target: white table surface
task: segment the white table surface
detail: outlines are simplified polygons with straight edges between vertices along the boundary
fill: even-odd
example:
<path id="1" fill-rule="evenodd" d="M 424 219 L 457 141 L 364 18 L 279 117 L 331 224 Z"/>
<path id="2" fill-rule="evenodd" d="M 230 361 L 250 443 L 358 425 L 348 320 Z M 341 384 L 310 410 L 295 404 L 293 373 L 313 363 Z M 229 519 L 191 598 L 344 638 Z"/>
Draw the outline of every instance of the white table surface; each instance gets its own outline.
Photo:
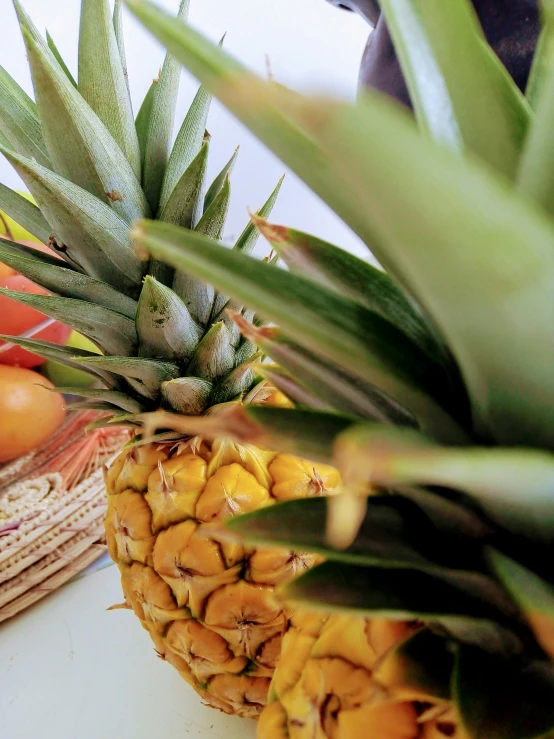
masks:
<path id="1" fill-rule="evenodd" d="M 132 612 L 125 610 L 105 611 L 109 606 L 122 601 L 118 570 L 112 565 L 66 586 L 0 627 L 0 736 L 4 739 L 217 739 L 255 739 L 255 724 L 251 721 L 232 718 L 202 705 L 198 697 L 173 668 L 157 657 L 149 638 Z"/>

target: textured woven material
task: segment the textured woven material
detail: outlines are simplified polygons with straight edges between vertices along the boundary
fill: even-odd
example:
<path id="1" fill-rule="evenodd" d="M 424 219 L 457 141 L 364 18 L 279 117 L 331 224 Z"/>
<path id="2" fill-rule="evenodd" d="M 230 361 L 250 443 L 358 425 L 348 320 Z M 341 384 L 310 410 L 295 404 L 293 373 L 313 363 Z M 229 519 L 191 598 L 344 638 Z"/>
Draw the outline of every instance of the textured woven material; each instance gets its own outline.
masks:
<path id="1" fill-rule="evenodd" d="M 0 622 L 8 619 L 65 583 L 87 567 L 106 551 L 103 522 L 106 508 L 103 468 L 128 438 L 128 433 L 120 429 L 99 429 L 86 435 L 85 427 L 99 417 L 98 413 L 85 412 L 71 415 L 55 435 L 40 449 L 0 469 Z"/>

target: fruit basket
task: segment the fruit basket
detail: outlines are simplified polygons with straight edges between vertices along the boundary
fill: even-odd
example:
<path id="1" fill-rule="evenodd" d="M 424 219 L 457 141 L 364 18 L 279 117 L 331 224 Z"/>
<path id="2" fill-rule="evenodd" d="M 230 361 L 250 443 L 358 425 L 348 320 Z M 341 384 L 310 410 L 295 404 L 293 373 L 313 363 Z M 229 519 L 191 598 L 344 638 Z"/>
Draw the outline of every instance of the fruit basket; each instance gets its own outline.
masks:
<path id="1" fill-rule="evenodd" d="M 59 587 L 88 567 L 106 552 L 103 528 L 105 509 L 105 492 L 103 478 L 103 467 L 127 439 L 126 430 L 105 428 L 89 429 L 90 425 L 101 419 L 102 411 L 84 409 L 69 412 L 62 423 L 46 441 L 28 453 L 0 466 L 0 622 L 5 621 Z M 54 321 L 47 318 L 23 333 L 21 337 L 30 338 L 49 328 Z M 7 354 L 13 349 L 10 343 L 0 345 L 0 354 Z"/>
<path id="2" fill-rule="evenodd" d="M 87 434 L 85 429 L 102 415 L 96 411 L 71 412 L 55 434 L 40 448 L 0 468 L 0 622 L 10 618 L 59 587 L 85 569 L 106 551 L 103 526 L 106 507 L 103 468 L 125 441 L 126 432 L 120 429 L 97 429 Z"/>

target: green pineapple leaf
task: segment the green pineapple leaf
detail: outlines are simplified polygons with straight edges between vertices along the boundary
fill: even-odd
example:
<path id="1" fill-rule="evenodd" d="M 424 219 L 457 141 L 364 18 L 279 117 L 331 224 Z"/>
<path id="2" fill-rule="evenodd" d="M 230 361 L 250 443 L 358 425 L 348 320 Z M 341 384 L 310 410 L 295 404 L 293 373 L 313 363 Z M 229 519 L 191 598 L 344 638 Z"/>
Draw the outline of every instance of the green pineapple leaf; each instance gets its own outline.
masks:
<path id="1" fill-rule="evenodd" d="M 5 335 L 0 335 L 1 340 L 12 343 L 48 360 L 54 361 L 70 368 L 82 370 L 93 376 L 97 380 L 101 381 L 106 387 L 111 388 L 117 387 L 117 378 L 111 373 L 100 368 L 90 367 L 82 364 L 80 360 L 85 361 L 98 356 L 92 352 L 71 347 L 66 347 L 36 339 L 27 339 Z"/>
<path id="2" fill-rule="evenodd" d="M 546 582 L 536 574 L 498 551 L 490 550 L 490 559 L 495 573 L 524 614 L 539 643 L 547 654 L 554 660 L 554 588 L 552 584 Z"/>
<path id="3" fill-rule="evenodd" d="M 145 409 L 144 405 L 127 394 L 118 391 L 101 389 L 65 386 L 55 388 L 56 392 L 62 393 L 67 395 L 80 396 L 84 398 L 89 398 L 109 404 L 108 410 L 113 410 L 113 406 L 123 410 L 129 413 L 142 413 Z"/>
<path id="4" fill-rule="evenodd" d="M 241 234 L 235 243 L 233 248 L 246 254 L 250 254 L 257 244 L 260 234 L 260 232 L 250 220 Z M 284 175 L 279 181 L 267 200 L 263 206 L 257 211 L 256 215 L 262 218 L 267 218 L 271 213 L 276 202 L 284 180 Z M 216 295 L 213 308 L 212 316 L 216 319 L 221 319 L 223 311 L 229 302 L 229 297 L 222 293 Z"/>
<path id="5" fill-rule="evenodd" d="M 134 320 L 137 307 L 137 302 L 105 283 L 73 270 L 64 267 L 63 262 L 33 249 L 8 242 L 0 238 L 0 261 L 8 265 L 21 274 L 50 291 L 62 297 L 78 299 L 91 302 Z"/>
<path id="6" fill-rule="evenodd" d="M 204 186 L 209 150 L 209 141 L 205 141 L 200 148 L 199 152 L 187 168 L 175 186 L 168 200 L 160 214 L 160 220 L 190 229 L 195 227 L 202 213 L 201 204 L 201 196 Z"/>
<path id="7" fill-rule="evenodd" d="M 533 58 L 532 65 L 526 89 L 526 96 L 533 110 L 536 110 L 540 99 L 544 89 L 550 80 L 554 63 L 554 9 L 551 0 L 542 0 L 541 4 L 542 18 L 541 30 L 535 52 Z"/>
<path id="8" fill-rule="evenodd" d="M 2 151 L 26 183 L 61 243 L 56 246 L 64 258 L 96 279 L 107 282 L 129 294 L 136 295 L 146 266 L 130 247 L 128 224 L 111 208 L 85 190 L 36 163 L 0 147 Z"/>
<path id="9" fill-rule="evenodd" d="M 211 326 L 198 345 L 187 369 L 187 374 L 214 382 L 225 376 L 232 371 L 235 365 L 235 350 L 232 345 L 230 332 L 223 322 L 217 322 Z"/>
<path id="10" fill-rule="evenodd" d="M 127 317 L 90 302 L 62 297 L 40 295 L 0 288 L 0 293 L 68 325 L 89 338 L 103 350 L 110 354 L 132 354 L 136 346 L 137 340 L 134 321 Z"/>
<path id="11" fill-rule="evenodd" d="M 241 397 L 250 390 L 255 383 L 261 379 L 259 363 L 262 355 L 258 353 L 247 361 L 239 365 L 214 387 L 210 401 L 211 405 L 215 405 L 232 401 L 238 397 Z"/>
<path id="12" fill-rule="evenodd" d="M 144 160 L 152 111 L 156 95 L 159 78 L 155 78 L 152 82 L 142 103 L 135 120 L 135 126 L 137 133 L 141 155 L 141 163 L 143 164 Z"/>
<path id="13" fill-rule="evenodd" d="M 178 62 L 169 52 L 166 57 L 158 79 L 153 87 L 152 100 L 148 102 L 144 118 L 146 129 L 143 139 L 144 143 L 142 184 L 153 213 L 157 212 L 159 205 L 161 192 L 169 157 L 170 142 L 172 137 L 176 106 L 180 80 L 181 68 Z M 187 20 L 190 0 L 181 0 L 177 18 L 171 18 L 175 24 L 179 19 Z"/>
<path id="14" fill-rule="evenodd" d="M 129 84 L 127 64 L 125 48 L 124 34 L 122 18 L 122 5 L 121 0 L 115 0 L 114 4 L 113 19 L 113 25 L 120 56 L 121 64 L 127 88 L 129 89 Z M 140 164 L 142 161 L 142 155 L 141 153 Z"/>
<path id="15" fill-rule="evenodd" d="M 208 161 L 209 147 L 209 141 L 205 140 L 201 147 L 199 152 L 176 184 L 165 206 L 160 214 L 160 220 L 190 229 L 196 225 L 201 215 L 201 196 L 203 191 Z M 188 296 L 188 290 L 193 290 L 193 284 L 190 280 L 194 280 L 194 289 L 199 292 L 199 297 L 194 296 L 191 291 L 190 306 L 200 317 L 202 313 L 202 297 L 206 290 L 211 290 L 187 275 L 181 275 L 168 265 L 152 258 L 148 272 L 166 285 L 173 284 L 173 289 L 179 295 Z"/>
<path id="16" fill-rule="evenodd" d="M 453 681 L 454 698 L 463 727 L 471 737 L 485 737 L 489 739 L 540 739 L 550 736 L 554 728 L 554 663 L 537 661 L 522 665 L 519 660 L 507 660 L 470 647 L 461 646 L 458 651 Z"/>
<path id="17" fill-rule="evenodd" d="M 48 47 L 54 56 L 60 66 L 68 78 L 75 88 L 79 87 L 78 86 L 71 72 L 67 66 L 60 53 L 54 40 L 47 29 L 46 31 L 46 39 Z"/>
<path id="18" fill-rule="evenodd" d="M 524 193 L 542 206 L 550 215 L 554 215 L 554 156 L 553 152 L 554 136 L 552 132 L 552 121 L 554 117 L 554 13 L 549 3 L 544 3 L 545 12 L 548 6 L 550 11 L 544 13 L 545 19 L 541 35 L 534 69 L 531 77 L 529 94 L 532 99 L 535 110 L 535 115 L 524 145 L 517 180 L 518 186 Z"/>
<path id="19" fill-rule="evenodd" d="M 251 254 L 257 242 L 260 235 L 260 231 L 256 224 L 251 220 L 235 243 L 234 248 L 246 254 Z M 265 203 L 255 214 L 255 217 L 262 219 L 268 219 L 275 205 L 284 181 L 284 175 L 283 175 Z"/>
<path id="20" fill-rule="evenodd" d="M 213 181 L 206 193 L 203 206 L 203 212 L 205 212 L 211 205 L 223 186 L 227 178 L 231 175 L 238 156 L 239 148 L 238 146 L 229 160 Z"/>
<path id="21" fill-rule="evenodd" d="M 201 330 L 192 318 L 186 306 L 176 293 L 150 276 L 146 276 L 138 303 L 136 315 L 136 326 L 139 339 L 139 355 L 143 357 L 162 357 L 182 363 L 189 362 L 201 338 Z"/>
<path id="22" fill-rule="evenodd" d="M 46 46 L 37 42 L 24 23 L 22 30 L 27 49 L 44 138 L 52 164 L 56 172 L 89 192 L 100 201 L 109 205 L 128 222 L 140 217 L 149 212 L 148 205 L 135 174 L 128 160 L 102 122 L 71 83 Z"/>
<path id="23" fill-rule="evenodd" d="M 229 208 L 231 192 L 230 180 L 228 176 L 219 192 L 207 210 L 203 214 L 195 227 L 195 231 L 206 236 L 211 240 L 219 241 L 222 237 L 225 224 Z"/>
<path id="24" fill-rule="evenodd" d="M 49 156 L 44 142 L 41 124 L 37 110 L 36 105 L 8 73 L 4 68 L 0 66 L 0 126 L 3 138 L 9 142 L 9 147 L 28 157 L 33 158 L 42 165 L 49 166 Z"/>
<path id="25" fill-rule="evenodd" d="M 163 382 L 179 377 L 180 372 L 178 365 L 171 362 L 128 356 L 98 356 L 94 355 L 82 358 L 77 356 L 75 360 L 79 367 L 83 366 L 93 370 L 99 370 L 123 377 L 130 386 L 141 395 L 151 400 L 158 400 L 160 395 L 160 387 Z"/>
<path id="26" fill-rule="evenodd" d="M 13 265 L 18 264 L 18 260 L 29 261 L 33 261 L 34 263 L 55 266 L 61 274 L 60 280 L 66 275 L 65 269 L 73 274 L 75 272 L 70 265 L 54 255 L 56 253 L 49 254 L 22 243 L 12 241 L 0 236 L 0 248 L 2 256 L 0 260 L 11 266 L 17 271 L 19 271 L 18 267 Z M 7 261 L 12 259 L 13 263 Z"/>
<path id="27" fill-rule="evenodd" d="M 128 160 L 138 181 L 141 175 L 141 157 L 127 81 L 122 63 L 119 45 L 116 37 L 112 14 L 108 0 L 81 0 L 81 21 L 79 43 L 79 92 L 104 124 Z"/>
<path id="28" fill-rule="evenodd" d="M 441 369 L 421 353 L 419 349 L 391 324 L 364 307 L 297 275 L 287 274 L 278 269 L 268 269 L 258 260 L 220 246 L 199 234 L 160 223 L 144 222 L 133 231 L 133 238 L 159 259 L 200 279 L 208 281 L 233 297 L 257 310 L 269 319 L 276 321 L 291 338 L 340 366 L 346 368 L 362 380 L 375 386 L 413 414 L 423 426 L 440 438 L 463 439 L 465 434 L 434 398 L 440 398 L 447 407 L 451 402 L 449 383 Z"/>
<path id="29" fill-rule="evenodd" d="M 49 224 L 38 207 L 21 195 L 0 183 L 0 209 L 4 211 L 10 217 L 43 243 L 48 243 L 52 230 Z"/>
<path id="30" fill-rule="evenodd" d="M 160 198 L 159 213 L 163 212 L 181 178 L 198 154 L 205 137 L 206 126 L 212 97 L 202 86 L 198 91 L 185 117 L 173 146 L 165 172 Z"/>
<path id="31" fill-rule="evenodd" d="M 383 11 L 397 52 L 420 125 L 436 140 L 458 150 L 466 147 L 511 179 L 516 175 L 520 152 L 530 118 L 530 110 L 524 98 L 504 67 L 486 43 L 476 14 L 469 0 L 452 0 L 446 4 L 441 0 L 411 0 L 408 6 L 403 0 L 382 0 Z"/>

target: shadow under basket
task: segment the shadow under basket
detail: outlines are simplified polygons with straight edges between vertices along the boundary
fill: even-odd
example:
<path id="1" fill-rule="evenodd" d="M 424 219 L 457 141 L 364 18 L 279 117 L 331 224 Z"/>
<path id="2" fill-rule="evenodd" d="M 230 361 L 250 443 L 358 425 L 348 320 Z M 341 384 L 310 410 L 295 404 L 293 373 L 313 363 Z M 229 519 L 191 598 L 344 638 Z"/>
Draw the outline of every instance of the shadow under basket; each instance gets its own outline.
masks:
<path id="1" fill-rule="evenodd" d="M 58 588 L 88 567 L 107 550 L 104 535 L 104 519 L 106 511 L 106 497 L 102 467 L 109 463 L 129 437 L 129 430 L 118 428 L 101 428 L 87 432 L 86 427 L 104 415 L 96 411 L 71 412 L 55 434 L 43 445 L 32 452 L 0 468 L 0 622 L 7 620 Z"/>

